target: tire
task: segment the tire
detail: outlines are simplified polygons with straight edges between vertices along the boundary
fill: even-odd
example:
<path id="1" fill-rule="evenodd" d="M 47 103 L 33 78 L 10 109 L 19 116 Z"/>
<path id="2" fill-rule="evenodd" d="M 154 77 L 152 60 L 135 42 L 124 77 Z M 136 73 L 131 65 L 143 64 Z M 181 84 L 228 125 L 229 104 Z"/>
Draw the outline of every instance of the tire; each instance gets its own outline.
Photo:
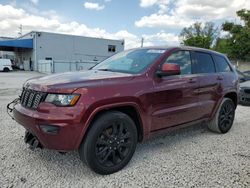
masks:
<path id="1" fill-rule="evenodd" d="M 224 98 L 221 103 L 213 119 L 213 120 L 208 123 L 208 127 L 211 131 L 224 134 L 225 133 L 227 133 L 231 128 L 232 127 L 235 115 L 235 107 L 234 103 L 231 99 L 227 98 Z"/>
<path id="2" fill-rule="evenodd" d="M 6 66 L 3 70 L 3 72 L 9 72 L 10 71 L 8 67 L 7 69 Z"/>
<path id="3" fill-rule="evenodd" d="M 99 174 L 105 175 L 114 173 L 120 170 L 128 164 L 132 157 L 135 151 L 137 143 L 137 129 L 132 119 L 127 115 L 123 113 L 116 111 L 109 111 L 111 112 L 106 112 L 97 118 L 92 124 L 90 129 L 87 134 L 85 140 L 81 144 L 79 150 L 80 159 L 86 162 L 89 167 L 95 172 Z"/>

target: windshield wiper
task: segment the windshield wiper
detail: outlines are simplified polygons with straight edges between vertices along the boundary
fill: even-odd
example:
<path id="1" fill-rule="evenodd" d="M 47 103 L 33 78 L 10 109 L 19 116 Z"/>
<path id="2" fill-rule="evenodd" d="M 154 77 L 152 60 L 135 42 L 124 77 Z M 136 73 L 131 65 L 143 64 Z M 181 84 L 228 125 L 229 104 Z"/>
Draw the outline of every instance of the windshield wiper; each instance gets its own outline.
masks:
<path id="1" fill-rule="evenodd" d="M 111 72 L 115 70 L 110 69 L 97 69 L 95 70 L 104 71 L 110 71 Z"/>

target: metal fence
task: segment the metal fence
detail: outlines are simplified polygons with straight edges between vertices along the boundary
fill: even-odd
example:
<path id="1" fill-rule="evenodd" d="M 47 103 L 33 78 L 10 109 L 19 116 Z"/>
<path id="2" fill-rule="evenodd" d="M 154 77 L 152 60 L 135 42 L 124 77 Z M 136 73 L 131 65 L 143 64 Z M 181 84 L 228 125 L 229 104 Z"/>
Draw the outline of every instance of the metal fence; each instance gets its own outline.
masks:
<path id="1" fill-rule="evenodd" d="M 71 71 L 75 71 L 86 70 L 92 67 L 98 63 L 97 61 L 87 62 L 76 62 L 78 61 L 72 62 L 67 61 L 51 60 L 40 60 L 38 63 L 38 72 L 49 74 L 54 73 L 59 73 Z"/>

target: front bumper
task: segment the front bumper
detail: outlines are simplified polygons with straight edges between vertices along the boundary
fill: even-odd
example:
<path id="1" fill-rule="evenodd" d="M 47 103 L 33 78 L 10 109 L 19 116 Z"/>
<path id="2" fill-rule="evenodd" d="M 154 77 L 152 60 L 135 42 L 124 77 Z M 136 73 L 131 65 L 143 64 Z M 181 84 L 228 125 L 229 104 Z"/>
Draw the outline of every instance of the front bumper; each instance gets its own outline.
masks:
<path id="1" fill-rule="evenodd" d="M 25 108 L 20 104 L 16 104 L 13 110 L 13 118 L 20 124 L 30 133 L 36 137 L 44 148 L 56 150 L 61 151 L 65 151 L 74 150 L 78 149 L 78 144 L 77 142 L 80 137 L 83 128 L 83 124 L 81 122 L 81 116 L 79 112 L 80 108 L 76 106 L 72 107 L 57 107 L 51 104 L 47 103 L 41 103 L 37 110 L 33 110 Z M 47 131 L 46 127 L 53 127 Z"/>

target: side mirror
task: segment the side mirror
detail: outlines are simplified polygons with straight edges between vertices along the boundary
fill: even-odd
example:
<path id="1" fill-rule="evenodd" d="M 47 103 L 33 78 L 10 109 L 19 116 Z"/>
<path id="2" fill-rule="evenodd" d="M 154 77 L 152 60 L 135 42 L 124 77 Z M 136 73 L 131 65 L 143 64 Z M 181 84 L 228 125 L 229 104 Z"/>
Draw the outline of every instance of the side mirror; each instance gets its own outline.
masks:
<path id="1" fill-rule="evenodd" d="M 161 69 L 156 72 L 157 76 L 161 77 L 164 76 L 176 75 L 180 75 L 181 72 L 180 67 L 178 64 L 166 63 L 164 63 L 161 68 Z"/>

